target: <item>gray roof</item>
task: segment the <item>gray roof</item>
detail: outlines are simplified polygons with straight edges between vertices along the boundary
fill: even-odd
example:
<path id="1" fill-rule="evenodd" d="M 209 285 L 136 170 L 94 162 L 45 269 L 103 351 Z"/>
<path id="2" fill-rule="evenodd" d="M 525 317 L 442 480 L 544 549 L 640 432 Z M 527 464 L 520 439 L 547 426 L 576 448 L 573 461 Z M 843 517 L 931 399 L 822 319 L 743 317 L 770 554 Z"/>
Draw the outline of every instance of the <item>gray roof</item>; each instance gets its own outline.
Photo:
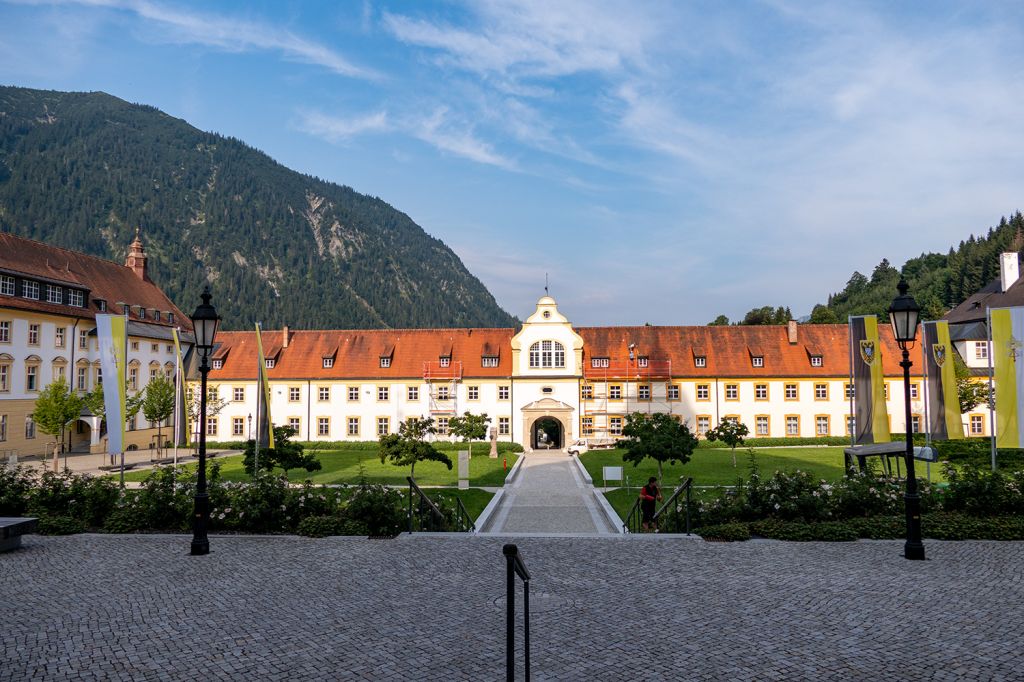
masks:
<path id="1" fill-rule="evenodd" d="M 974 322 L 986 322 L 986 309 L 1024 306 L 1024 278 L 1019 279 L 1005 292 L 1001 292 L 1001 280 L 997 278 L 968 298 L 958 306 L 945 315 L 944 319 L 948 320 L 951 325 L 958 325 Z"/>

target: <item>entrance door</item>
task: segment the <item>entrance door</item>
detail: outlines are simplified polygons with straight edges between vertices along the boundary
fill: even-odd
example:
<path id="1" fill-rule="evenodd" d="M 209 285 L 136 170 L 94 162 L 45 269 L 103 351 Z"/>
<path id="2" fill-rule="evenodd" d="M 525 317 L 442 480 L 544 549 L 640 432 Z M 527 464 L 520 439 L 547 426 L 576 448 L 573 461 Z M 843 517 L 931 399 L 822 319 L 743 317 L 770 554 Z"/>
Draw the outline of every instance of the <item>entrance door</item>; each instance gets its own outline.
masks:
<path id="1" fill-rule="evenodd" d="M 543 417 L 536 420 L 533 425 L 531 437 L 532 449 L 538 450 L 549 449 L 555 450 L 563 448 L 564 438 L 562 425 L 560 421 L 551 417 Z"/>

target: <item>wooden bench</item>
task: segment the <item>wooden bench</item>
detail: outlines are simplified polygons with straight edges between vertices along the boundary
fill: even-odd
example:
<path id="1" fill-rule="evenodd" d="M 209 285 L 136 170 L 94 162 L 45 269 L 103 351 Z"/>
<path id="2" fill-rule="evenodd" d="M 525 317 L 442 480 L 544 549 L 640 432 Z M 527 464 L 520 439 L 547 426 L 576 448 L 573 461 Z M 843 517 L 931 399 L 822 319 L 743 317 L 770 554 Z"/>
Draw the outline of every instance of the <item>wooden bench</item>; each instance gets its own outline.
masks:
<path id="1" fill-rule="evenodd" d="M 21 539 L 22 535 L 36 532 L 38 524 L 38 519 L 29 517 L 0 517 L 0 552 L 12 550 L 21 546 Z"/>

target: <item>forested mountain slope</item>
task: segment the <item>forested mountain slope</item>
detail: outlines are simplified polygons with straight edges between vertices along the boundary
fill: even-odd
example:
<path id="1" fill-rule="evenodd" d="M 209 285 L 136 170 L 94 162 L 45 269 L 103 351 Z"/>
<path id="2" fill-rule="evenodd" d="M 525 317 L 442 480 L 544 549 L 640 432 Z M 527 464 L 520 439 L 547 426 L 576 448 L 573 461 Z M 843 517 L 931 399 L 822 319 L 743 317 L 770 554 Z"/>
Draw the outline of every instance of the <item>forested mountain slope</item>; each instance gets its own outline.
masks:
<path id="1" fill-rule="evenodd" d="M 267 327 L 286 325 L 301 328 L 472 326 L 510 326 L 514 321 L 444 243 L 426 234 L 414 221 L 382 200 L 290 170 L 238 140 L 203 132 L 150 106 L 132 104 L 103 93 L 69 93 L 0 86 L 0 230 L 122 262 L 137 226 L 141 228 L 152 278 L 182 308 L 191 312 L 204 285 L 210 283 L 226 328 L 247 327 L 259 319 Z"/>

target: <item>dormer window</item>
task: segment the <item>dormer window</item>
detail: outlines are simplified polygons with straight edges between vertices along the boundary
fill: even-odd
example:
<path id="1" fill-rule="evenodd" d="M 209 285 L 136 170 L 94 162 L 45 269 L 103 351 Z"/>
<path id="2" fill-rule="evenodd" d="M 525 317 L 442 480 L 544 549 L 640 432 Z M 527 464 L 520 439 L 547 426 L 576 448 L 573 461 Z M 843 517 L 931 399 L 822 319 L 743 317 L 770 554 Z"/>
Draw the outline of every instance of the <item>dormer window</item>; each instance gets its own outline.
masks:
<path id="1" fill-rule="evenodd" d="M 823 367 L 823 357 L 820 355 L 812 355 L 810 359 L 810 363 L 812 367 Z"/>
<path id="2" fill-rule="evenodd" d="M 223 368 L 223 360 L 221 359 L 216 359 L 212 361 L 212 367 L 214 370 L 218 370 Z"/>
<path id="3" fill-rule="evenodd" d="M 0 275 L 0 295 L 13 296 L 15 295 L 15 278 L 12 276 L 4 275 Z"/>
<path id="4" fill-rule="evenodd" d="M 102 299 L 95 299 L 96 306 L 99 312 L 107 312 L 107 302 Z"/>
<path id="5" fill-rule="evenodd" d="M 83 291 L 75 289 L 68 289 L 68 305 L 75 307 L 84 307 L 84 295 Z"/>
<path id="6" fill-rule="evenodd" d="M 39 300 L 40 296 L 40 286 L 38 282 L 27 280 L 22 280 L 22 297 L 28 299 Z"/>
<path id="7" fill-rule="evenodd" d="M 439 359 L 439 367 L 445 368 L 450 366 L 451 358 L 450 356 L 441 356 Z"/>
<path id="8" fill-rule="evenodd" d="M 499 356 L 482 356 L 481 361 L 481 366 L 485 368 L 494 368 L 498 367 L 499 363 Z"/>
<path id="9" fill-rule="evenodd" d="M 695 367 L 702 368 L 707 366 L 707 357 L 703 355 L 699 355 L 694 357 Z"/>
<path id="10" fill-rule="evenodd" d="M 752 359 L 752 366 L 756 368 L 760 368 L 764 366 L 764 356 L 752 356 L 751 361 Z"/>
<path id="11" fill-rule="evenodd" d="M 275 364 L 275 360 L 272 358 L 266 358 L 265 361 L 265 368 L 270 369 L 274 368 Z"/>
<path id="12" fill-rule="evenodd" d="M 334 359 L 333 357 L 326 357 L 322 359 L 323 364 L 323 368 L 327 369 L 333 367 Z"/>
<path id="13" fill-rule="evenodd" d="M 62 303 L 62 287 L 51 285 L 47 285 L 46 290 L 47 298 L 47 302 L 50 303 L 58 304 Z"/>
<path id="14" fill-rule="evenodd" d="M 640 356 L 637 361 L 638 363 L 638 367 L 645 368 L 649 367 L 649 358 L 646 356 Z"/>
<path id="15" fill-rule="evenodd" d="M 152 309 L 151 311 L 152 319 L 155 321 L 160 321 L 161 317 L 160 316 L 160 311 L 157 309 Z"/>
<path id="16" fill-rule="evenodd" d="M 592 368 L 609 368 L 609 357 L 592 357 L 591 362 Z"/>
<path id="17" fill-rule="evenodd" d="M 379 358 L 379 364 L 380 368 L 389 368 L 391 364 L 391 357 L 383 356 Z"/>

